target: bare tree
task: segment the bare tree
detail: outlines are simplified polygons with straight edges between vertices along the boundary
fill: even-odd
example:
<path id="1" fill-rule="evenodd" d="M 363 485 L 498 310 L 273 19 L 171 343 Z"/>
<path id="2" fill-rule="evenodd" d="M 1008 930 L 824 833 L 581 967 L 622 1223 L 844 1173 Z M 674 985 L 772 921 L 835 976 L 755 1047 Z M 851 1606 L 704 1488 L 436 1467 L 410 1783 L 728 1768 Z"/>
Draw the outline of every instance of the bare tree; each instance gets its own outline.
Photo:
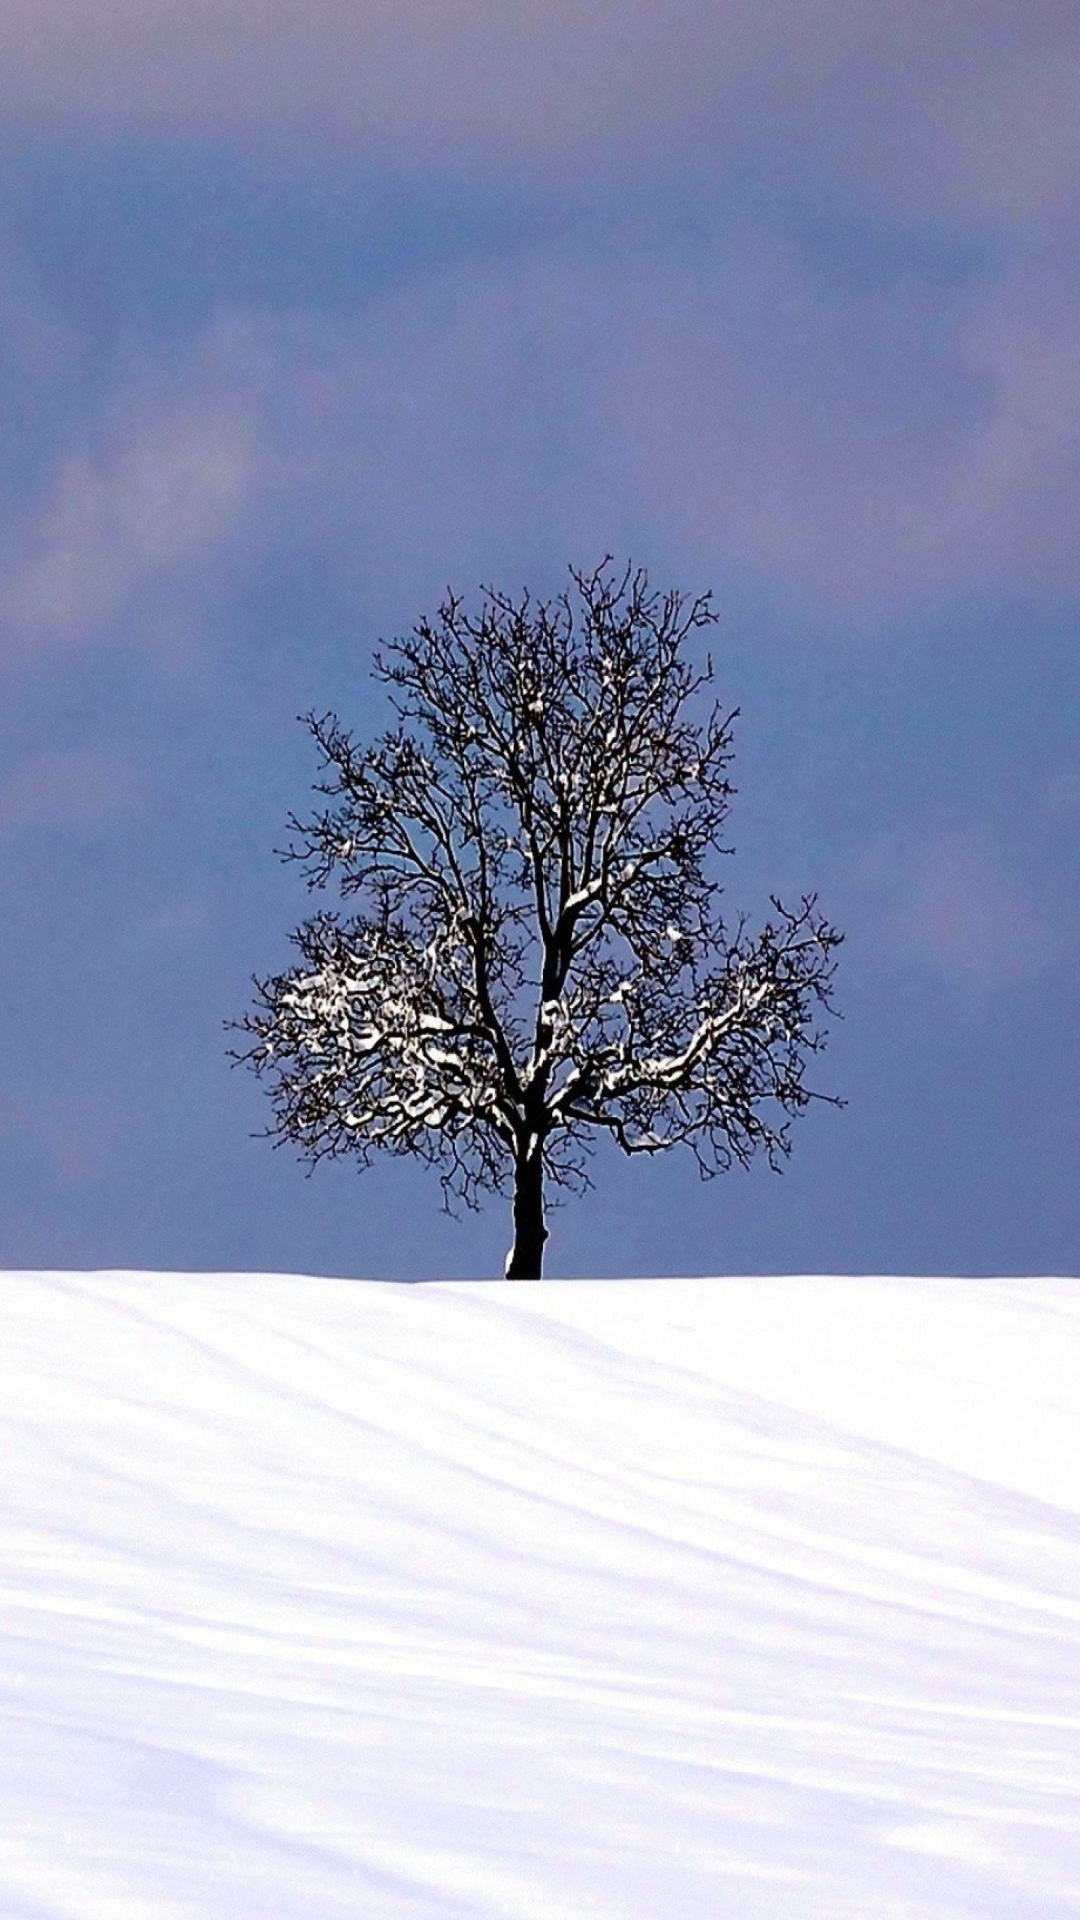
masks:
<path id="1" fill-rule="evenodd" d="M 608 1133 L 626 1154 L 654 1154 L 687 1142 L 706 1176 L 763 1152 L 775 1167 L 789 1150 L 788 1120 L 818 1096 L 804 1085 L 805 1060 L 825 1042 L 814 1016 L 827 1005 L 839 934 L 819 916 L 812 896 L 790 911 L 774 898 L 772 918 L 757 932 L 722 921 L 714 862 L 730 803 L 731 713 L 700 710 L 713 663 L 695 669 L 687 654 L 691 634 L 715 621 L 710 599 L 654 591 L 644 570 L 614 571 L 609 559 L 552 602 L 516 601 L 488 588 L 475 615 L 455 595 L 375 659 L 374 676 L 388 687 L 398 724 L 373 745 L 359 746 L 333 715 L 305 717 L 323 758 L 325 809 L 306 822 L 293 817 L 284 858 L 302 861 L 311 889 L 333 882 L 360 910 L 347 919 L 321 911 L 294 934 L 301 964 L 257 984 L 257 1006 L 239 1025 L 254 1037 L 243 1058 L 272 1080 L 275 1144 L 294 1143 L 310 1161 L 350 1154 L 366 1165 L 377 1150 L 418 1157 L 439 1169 L 447 1202 L 512 1187 L 514 1235 L 507 1277 L 540 1277 L 545 1239 L 545 1186 L 587 1187 L 586 1158 L 597 1133 Z"/>

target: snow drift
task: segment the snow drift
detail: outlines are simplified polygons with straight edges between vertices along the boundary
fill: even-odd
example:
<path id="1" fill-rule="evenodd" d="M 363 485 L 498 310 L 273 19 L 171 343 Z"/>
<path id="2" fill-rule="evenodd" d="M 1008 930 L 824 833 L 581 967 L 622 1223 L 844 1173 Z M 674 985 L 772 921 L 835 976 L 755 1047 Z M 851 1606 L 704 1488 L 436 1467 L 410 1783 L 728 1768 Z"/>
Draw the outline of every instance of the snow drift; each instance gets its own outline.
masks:
<path id="1" fill-rule="evenodd" d="M 1080 1283 L 800 1279 L 400 1286 L 274 1276 L 9 1274 L 3 1285 L 0 1912 L 5 1920 L 542 1920 L 913 1920 L 917 1916 L 1042 1920 L 1080 1913 Z"/>

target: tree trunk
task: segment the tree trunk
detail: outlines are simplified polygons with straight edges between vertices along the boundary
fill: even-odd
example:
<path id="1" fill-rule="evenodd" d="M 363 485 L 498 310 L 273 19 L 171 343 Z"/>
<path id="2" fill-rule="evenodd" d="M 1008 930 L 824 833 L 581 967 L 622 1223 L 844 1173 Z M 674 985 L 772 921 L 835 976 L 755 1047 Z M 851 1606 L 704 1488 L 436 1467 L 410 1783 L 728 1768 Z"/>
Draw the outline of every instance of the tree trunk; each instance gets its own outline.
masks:
<path id="1" fill-rule="evenodd" d="M 506 1279 L 541 1279 L 544 1244 L 548 1236 L 544 1221 L 542 1149 L 538 1146 L 517 1160 L 513 1203 L 514 1243 L 507 1260 Z"/>

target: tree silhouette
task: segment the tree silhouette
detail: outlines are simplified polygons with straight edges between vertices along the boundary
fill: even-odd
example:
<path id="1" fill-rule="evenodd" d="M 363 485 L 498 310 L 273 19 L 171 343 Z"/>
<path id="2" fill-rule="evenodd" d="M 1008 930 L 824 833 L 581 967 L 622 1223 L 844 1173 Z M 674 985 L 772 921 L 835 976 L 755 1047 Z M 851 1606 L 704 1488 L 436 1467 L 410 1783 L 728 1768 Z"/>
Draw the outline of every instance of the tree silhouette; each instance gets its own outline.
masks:
<path id="1" fill-rule="evenodd" d="M 644 569 L 615 572 L 609 559 L 549 603 L 486 590 L 475 614 L 455 595 L 375 659 L 374 676 L 388 688 L 398 723 L 373 745 L 358 744 L 333 715 L 305 717 L 324 764 L 316 789 L 330 804 L 306 822 L 292 816 L 285 858 L 302 862 L 311 889 L 335 885 L 358 909 L 348 918 L 323 910 L 293 934 L 300 964 L 256 984 L 256 1006 L 239 1024 L 254 1041 L 239 1057 L 271 1080 L 276 1144 L 293 1143 L 310 1162 L 350 1154 L 366 1165 L 376 1152 L 415 1156 L 439 1169 L 446 1197 L 474 1206 L 485 1191 L 512 1189 L 514 1234 L 507 1277 L 540 1277 L 545 1239 L 545 1186 L 585 1188 L 590 1145 L 605 1132 L 628 1154 L 656 1154 L 685 1142 L 707 1176 L 763 1152 L 775 1167 L 789 1150 L 788 1121 L 818 1095 L 803 1082 L 808 1056 L 820 1049 L 839 934 L 819 916 L 813 895 L 789 910 L 776 898 L 761 930 L 723 922 L 715 863 L 730 805 L 731 712 L 698 709 L 714 669 L 690 663 L 689 637 L 715 620 L 710 598 L 654 591 Z"/>

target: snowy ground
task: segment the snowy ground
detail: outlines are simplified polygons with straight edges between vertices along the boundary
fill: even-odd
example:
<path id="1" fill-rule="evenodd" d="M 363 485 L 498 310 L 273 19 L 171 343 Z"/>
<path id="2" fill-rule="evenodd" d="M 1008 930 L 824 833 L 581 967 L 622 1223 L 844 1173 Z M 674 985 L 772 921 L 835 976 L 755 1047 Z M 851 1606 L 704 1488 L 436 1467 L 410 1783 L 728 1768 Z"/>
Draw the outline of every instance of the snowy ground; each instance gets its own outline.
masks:
<path id="1" fill-rule="evenodd" d="M 1 1278 L 0 1920 L 586 1920 L 923 1920 L 1048 1920 L 1080 1913 L 1080 1283 L 806 1279 L 402 1286 L 251 1276 L 15 1274 Z"/>

